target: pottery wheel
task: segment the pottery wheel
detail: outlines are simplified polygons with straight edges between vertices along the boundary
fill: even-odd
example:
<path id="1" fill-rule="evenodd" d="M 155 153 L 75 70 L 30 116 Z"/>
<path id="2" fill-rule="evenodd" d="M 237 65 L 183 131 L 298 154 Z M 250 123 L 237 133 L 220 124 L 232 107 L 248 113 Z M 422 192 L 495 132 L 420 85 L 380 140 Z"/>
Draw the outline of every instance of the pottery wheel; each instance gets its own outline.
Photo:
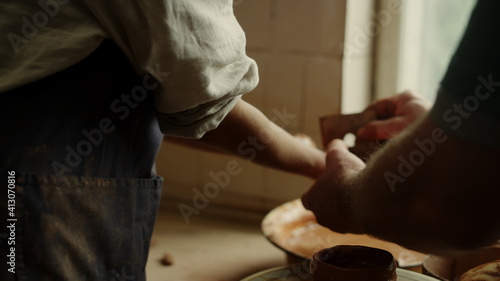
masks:
<path id="1" fill-rule="evenodd" d="M 241 280 L 242 281 L 287 281 L 307 280 L 308 273 L 306 268 L 300 265 L 292 265 L 284 267 L 276 268 L 257 273 Z M 397 275 L 397 281 L 440 281 L 436 279 L 414 272 L 398 268 L 396 271 Z"/>
<path id="2" fill-rule="evenodd" d="M 300 258 L 311 259 L 314 253 L 322 249 L 340 245 L 359 245 L 383 249 L 392 253 L 394 257 L 398 262 L 399 266 L 403 268 L 420 266 L 424 258 L 424 254 L 409 250 L 395 244 L 373 238 L 366 235 L 342 234 L 334 232 L 318 224 L 313 213 L 305 209 L 299 199 L 286 203 L 272 210 L 264 219 L 262 223 L 262 229 L 265 236 L 274 244 L 286 252 Z"/>

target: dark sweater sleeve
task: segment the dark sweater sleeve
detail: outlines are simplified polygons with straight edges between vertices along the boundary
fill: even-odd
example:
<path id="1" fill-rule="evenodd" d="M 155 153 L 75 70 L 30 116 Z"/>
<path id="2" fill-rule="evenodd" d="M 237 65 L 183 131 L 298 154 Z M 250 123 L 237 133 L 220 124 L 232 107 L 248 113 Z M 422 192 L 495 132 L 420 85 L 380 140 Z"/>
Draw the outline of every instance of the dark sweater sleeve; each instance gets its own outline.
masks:
<path id="1" fill-rule="evenodd" d="M 441 88 L 431 113 L 432 120 L 449 134 L 485 146 L 500 148 L 500 0 L 478 0 L 462 39 L 450 63 L 446 73 L 441 83 Z"/>

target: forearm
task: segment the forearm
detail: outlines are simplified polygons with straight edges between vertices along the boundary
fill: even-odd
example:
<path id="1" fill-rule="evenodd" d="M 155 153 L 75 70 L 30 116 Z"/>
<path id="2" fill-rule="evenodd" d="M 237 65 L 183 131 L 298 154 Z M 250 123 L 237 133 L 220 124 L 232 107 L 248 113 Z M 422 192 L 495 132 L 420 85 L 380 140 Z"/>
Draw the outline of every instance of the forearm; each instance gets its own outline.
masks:
<path id="1" fill-rule="evenodd" d="M 500 156 L 500 152 L 467 143 L 448 135 L 438 128 L 426 117 L 413 128 L 393 139 L 375 156 L 367 163 L 367 167 L 358 174 L 358 178 L 350 188 L 351 212 L 353 219 L 363 232 L 424 252 L 449 253 L 485 245 L 496 241 L 500 236 L 497 201 L 500 196 L 500 182 L 498 178 L 499 167 L 496 161 Z"/>
<path id="2" fill-rule="evenodd" d="M 217 149 L 224 151 L 233 155 L 247 159 L 261 165 L 307 176 L 314 178 L 321 174 L 324 168 L 324 152 L 305 144 L 291 135 L 271 121 L 261 112 L 251 105 L 241 100 L 237 104 L 221 123 L 217 129 L 207 133 L 198 141 Z"/>

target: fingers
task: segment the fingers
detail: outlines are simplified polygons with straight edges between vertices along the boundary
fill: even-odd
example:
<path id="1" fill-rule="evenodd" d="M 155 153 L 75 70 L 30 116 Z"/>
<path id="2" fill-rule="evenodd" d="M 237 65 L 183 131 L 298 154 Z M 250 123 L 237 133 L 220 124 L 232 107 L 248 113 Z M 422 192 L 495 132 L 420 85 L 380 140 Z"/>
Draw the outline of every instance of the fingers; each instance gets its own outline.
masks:
<path id="1" fill-rule="evenodd" d="M 317 146 L 313 139 L 309 136 L 305 134 L 301 133 L 299 133 L 293 136 L 298 140 L 302 142 L 306 145 L 315 148 L 317 148 Z"/>
<path id="2" fill-rule="evenodd" d="M 348 151 L 348 147 L 346 143 L 342 140 L 340 139 L 335 139 L 328 143 L 326 147 L 326 151 L 337 150 L 344 151 L 342 150 Z"/>
<path id="3" fill-rule="evenodd" d="M 326 157 L 326 166 L 332 168 L 330 167 L 335 167 L 339 165 L 339 160 L 348 155 L 351 154 L 347 145 L 343 140 L 339 139 L 334 139 L 327 145 L 326 150 L 327 154 Z"/>
<path id="4" fill-rule="evenodd" d="M 367 124 L 356 132 L 356 136 L 361 139 L 374 140 L 385 140 L 389 139 L 407 127 L 407 120 L 403 117 L 395 117 L 390 119 L 373 121 Z"/>
<path id="5" fill-rule="evenodd" d="M 404 92 L 391 96 L 378 100 L 371 104 L 366 110 L 371 110 L 375 111 L 378 119 L 382 119 L 394 117 L 398 111 L 398 107 L 400 107 L 404 104 L 412 100 L 420 102 L 423 104 L 431 104 L 420 96 L 409 90 L 404 91 Z"/>
<path id="6" fill-rule="evenodd" d="M 306 209 L 310 210 L 314 213 L 318 223 L 335 231 L 343 233 L 349 232 L 353 229 L 351 219 L 345 214 L 344 202 L 346 202 L 344 189 L 349 187 L 351 177 L 357 172 L 364 168 L 365 163 L 349 151 L 346 143 L 339 139 L 335 139 L 328 144 L 326 148 L 327 152 L 327 166 L 324 173 L 319 177 L 313 185 L 301 198 L 302 203 Z"/>
<path id="7" fill-rule="evenodd" d="M 365 167 L 365 163 L 357 156 L 351 152 L 345 142 L 339 139 L 335 139 L 327 145 L 326 168 L 326 172 L 332 174 L 336 178 L 341 179 L 345 177 L 349 177 L 353 173 L 359 171 Z"/>
<path id="8" fill-rule="evenodd" d="M 430 107 L 430 102 L 417 95 L 410 91 L 404 91 L 406 92 L 377 101 L 366 109 L 375 111 L 378 120 L 369 123 L 357 131 L 357 137 L 361 139 L 370 140 L 382 140 L 389 139 L 406 128 L 410 124 L 426 113 Z"/>
<path id="9" fill-rule="evenodd" d="M 387 98 L 375 101 L 375 102 L 365 109 L 367 110 L 371 110 L 375 112 L 377 119 L 383 119 L 387 118 L 392 117 L 395 115 L 396 109 L 396 104 L 393 97 L 389 98 Z"/>

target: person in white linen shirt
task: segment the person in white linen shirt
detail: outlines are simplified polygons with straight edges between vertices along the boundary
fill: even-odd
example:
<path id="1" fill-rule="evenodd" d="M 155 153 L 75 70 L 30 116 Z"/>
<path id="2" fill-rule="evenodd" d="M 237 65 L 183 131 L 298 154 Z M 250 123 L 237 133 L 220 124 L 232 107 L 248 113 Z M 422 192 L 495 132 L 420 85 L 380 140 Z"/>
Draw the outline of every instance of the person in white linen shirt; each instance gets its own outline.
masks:
<path id="1" fill-rule="evenodd" d="M 14 249 L 1 240 L 2 263 L 9 266 L 0 275 L 5 280 L 146 280 L 144 271 L 162 180 L 155 175 L 154 162 L 163 135 L 195 139 L 207 146 L 238 155 L 238 145 L 251 136 L 260 136 L 261 130 L 273 130 L 273 138 L 253 160 L 260 164 L 314 178 L 323 172 L 325 152 L 306 145 L 273 123 L 254 107 L 240 99 L 258 84 L 257 64 L 245 54 L 245 36 L 233 14 L 231 0 L 135 0 L 127 1 L 55 0 L 23 1 L 5 0 L 0 3 L 0 35 L 0 93 L 2 108 L 0 115 L 0 172 L 16 181 L 16 210 L 12 214 L 23 227 L 16 228 L 16 244 Z M 7 209 L 7 191 L 3 189 L 1 203 L 2 211 Z M 8 220 L 2 217 L 2 224 Z"/>

